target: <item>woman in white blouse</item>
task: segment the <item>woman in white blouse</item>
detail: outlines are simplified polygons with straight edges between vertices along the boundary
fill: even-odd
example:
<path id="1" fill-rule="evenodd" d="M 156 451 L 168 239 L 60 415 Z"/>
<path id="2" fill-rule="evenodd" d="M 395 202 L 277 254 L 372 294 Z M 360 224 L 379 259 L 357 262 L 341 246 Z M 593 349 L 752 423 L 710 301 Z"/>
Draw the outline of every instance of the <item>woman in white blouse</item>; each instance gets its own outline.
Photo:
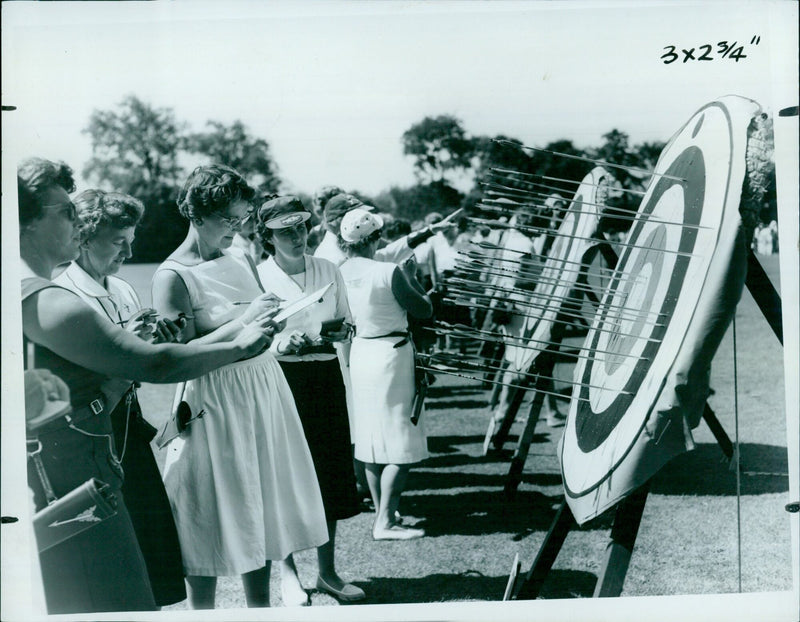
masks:
<path id="1" fill-rule="evenodd" d="M 318 304 L 313 304 L 288 319 L 285 328 L 276 336 L 271 349 L 279 362 L 292 391 L 314 464 L 322 495 L 330 540 L 317 548 L 319 568 L 317 588 L 347 602 L 362 600 L 366 596 L 362 589 L 343 580 L 336 572 L 334 556 L 336 522 L 358 514 L 358 500 L 350 441 L 350 432 L 344 384 L 333 343 L 348 340 L 351 318 L 342 277 L 332 262 L 306 254 L 311 214 L 296 196 L 283 196 L 266 201 L 257 211 L 257 230 L 261 242 L 271 256 L 257 268 L 264 289 L 285 300 L 294 300 L 331 284 Z M 281 565 L 283 604 L 308 605 L 308 598 L 299 581 L 293 559 L 290 555 Z"/>
<path id="2" fill-rule="evenodd" d="M 99 190 L 85 190 L 74 198 L 81 235 L 80 255 L 54 282 L 74 292 L 103 318 L 155 343 L 176 341 L 176 335 L 164 320 L 155 321 L 155 314 L 143 314 L 138 295 L 131 285 L 115 275 L 125 261 L 132 256 L 131 248 L 137 227 L 144 213 L 144 207 L 139 200 L 129 195 Z M 165 606 L 186 599 L 181 553 L 175 524 L 159 470 L 150 445 L 156 431 L 144 418 L 138 402 L 134 383 L 129 380 L 114 379 L 105 383 L 104 392 L 111 405 L 111 419 L 116 447 L 121 451 L 121 461 L 125 476 L 122 490 L 145 561 L 157 606 Z"/>

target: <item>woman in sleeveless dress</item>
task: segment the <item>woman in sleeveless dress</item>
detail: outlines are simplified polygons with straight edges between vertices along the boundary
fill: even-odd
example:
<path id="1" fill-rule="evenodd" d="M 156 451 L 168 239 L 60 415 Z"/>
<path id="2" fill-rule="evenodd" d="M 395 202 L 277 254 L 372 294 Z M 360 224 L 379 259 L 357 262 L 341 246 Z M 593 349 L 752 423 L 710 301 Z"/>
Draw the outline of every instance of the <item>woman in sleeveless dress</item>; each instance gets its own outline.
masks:
<path id="1" fill-rule="evenodd" d="M 350 353 L 355 429 L 355 458 L 365 463 L 368 482 L 376 510 L 373 538 L 377 540 L 400 540 L 423 536 L 425 531 L 398 524 L 395 514 L 411 465 L 428 457 L 424 419 L 415 424 L 411 420 L 413 399 L 415 395 L 413 346 L 408 331 L 408 314 L 420 319 L 431 317 L 432 303 L 415 279 L 398 266 L 372 259 L 380 239 L 381 217 L 357 207 L 346 214 L 342 220 L 339 234 L 340 244 L 348 258 L 340 267 L 356 329 Z"/>
<path id="2" fill-rule="evenodd" d="M 314 467 L 289 386 L 275 358 L 269 353 L 233 364 L 187 383 L 181 393 L 194 414 L 206 412 L 169 445 L 164 478 L 179 533 L 192 608 L 213 608 L 217 576 L 241 575 L 248 606 L 269 606 L 270 560 L 282 560 L 293 552 L 318 546 L 328 541 L 324 510 Z M 157 270 L 152 283 L 155 308 L 170 318 L 182 313 L 189 319 L 182 335 L 184 342 L 201 343 L 225 341 L 243 320 L 276 308 L 278 298 L 264 294 L 252 262 L 241 250 L 230 248 L 232 239 L 249 213 L 254 191 L 235 170 L 221 166 L 203 166 L 192 172 L 177 200 L 182 214 L 191 221 L 186 239 Z"/>
<path id="3" fill-rule="evenodd" d="M 114 441 L 109 409 L 102 387 L 109 377 L 130 377 L 140 381 L 169 383 L 187 379 L 261 351 L 270 341 L 266 334 L 275 327 L 267 321 L 244 328 L 231 342 L 202 346 L 168 344 L 152 345 L 104 319 L 75 294 L 50 281 L 56 267 L 76 258 L 80 252 L 76 210 L 68 195 L 75 189 L 71 169 L 65 165 L 34 157 L 21 163 L 18 170 L 20 249 L 22 276 L 22 319 L 28 366 L 47 369 L 64 381 L 71 392 L 69 418 L 59 417 L 32 432 L 41 448 L 39 455 L 56 498 L 62 497 L 91 478 L 102 480 L 117 497 L 117 514 L 39 554 L 48 613 L 151 610 L 156 608 L 142 555 L 120 490 L 123 478 Z M 47 504 L 45 487 L 30 460 L 27 477 L 33 492 L 37 511 Z M 161 321 L 159 328 L 177 336 L 179 328 L 173 323 Z"/>

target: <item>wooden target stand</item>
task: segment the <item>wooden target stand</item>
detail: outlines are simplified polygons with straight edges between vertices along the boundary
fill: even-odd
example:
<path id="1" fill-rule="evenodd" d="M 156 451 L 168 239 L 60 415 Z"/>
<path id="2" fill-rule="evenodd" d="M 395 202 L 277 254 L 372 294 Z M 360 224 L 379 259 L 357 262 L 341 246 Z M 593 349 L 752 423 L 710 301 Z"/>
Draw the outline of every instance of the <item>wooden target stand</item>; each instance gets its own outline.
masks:
<path id="1" fill-rule="evenodd" d="M 650 487 L 651 479 L 625 497 L 616 507 L 604 561 L 592 597 L 615 597 L 621 594 L 625 578 L 637 536 Z M 506 589 L 504 599 L 525 600 L 536 599 L 569 533 L 577 524 L 565 500 L 561 502 L 537 555 L 528 572 L 523 575 L 519 574 L 520 562 L 516 556 Z M 781 299 L 753 252 L 749 248 L 745 284 L 778 340 L 783 346 L 783 338 L 781 322 Z M 706 402 L 703 417 L 727 459 L 732 460 L 734 453 L 734 447 L 712 410 Z M 531 409 L 538 404 L 536 397 Z M 537 410 L 533 419 L 539 419 Z M 539 408 L 543 400 L 538 400 Z"/>

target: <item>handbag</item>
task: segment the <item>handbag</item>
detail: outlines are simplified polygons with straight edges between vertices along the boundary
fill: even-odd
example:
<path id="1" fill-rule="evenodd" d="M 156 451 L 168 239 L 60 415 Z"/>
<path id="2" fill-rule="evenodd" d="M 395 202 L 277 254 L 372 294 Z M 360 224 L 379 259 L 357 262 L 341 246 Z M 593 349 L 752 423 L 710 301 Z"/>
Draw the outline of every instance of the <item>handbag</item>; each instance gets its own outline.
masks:
<path id="1" fill-rule="evenodd" d="M 33 463 L 45 495 L 47 506 L 34 514 L 33 525 L 39 554 L 47 550 L 115 515 L 118 501 L 109 484 L 94 478 L 90 479 L 60 498 L 56 495 L 41 459 L 42 445 L 35 434 L 63 417 L 68 427 L 72 428 L 78 432 L 87 434 L 74 426 L 72 417 L 78 418 L 83 416 L 70 408 L 60 407 L 54 409 L 51 405 L 42 415 L 25 422 L 29 437 L 26 442 L 36 448 L 27 452 L 28 457 Z M 34 369 L 35 349 L 33 342 L 26 340 L 26 366 L 28 370 Z M 104 409 L 100 400 L 94 400 L 84 410 L 96 415 Z"/>
<path id="2" fill-rule="evenodd" d="M 117 497 L 107 484 L 95 478 L 90 479 L 60 498 L 56 497 L 40 456 L 41 444 L 36 439 L 37 449 L 27 455 L 33 460 L 49 505 L 34 514 L 33 523 L 39 554 L 75 536 L 109 518 L 116 515 Z"/>

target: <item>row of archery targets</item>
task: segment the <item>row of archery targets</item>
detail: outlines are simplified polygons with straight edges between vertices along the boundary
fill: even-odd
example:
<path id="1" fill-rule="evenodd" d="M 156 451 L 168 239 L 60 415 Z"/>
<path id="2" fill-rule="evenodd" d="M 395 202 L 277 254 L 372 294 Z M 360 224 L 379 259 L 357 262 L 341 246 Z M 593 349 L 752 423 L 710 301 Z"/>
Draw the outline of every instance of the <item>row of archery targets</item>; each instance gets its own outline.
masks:
<path id="1" fill-rule="evenodd" d="M 636 201 L 636 190 L 623 190 L 613 175 L 629 168 L 596 160 L 560 210 L 550 211 L 552 193 L 566 181 L 507 169 L 493 169 L 484 181 L 484 196 L 470 217 L 475 225 L 495 230 L 494 236 L 464 251 L 456 274 L 444 280 L 447 302 L 468 307 L 483 321 L 461 326 L 438 321 L 435 331 L 482 344 L 475 356 L 433 351 L 420 359 L 423 370 L 471 378 L 494 385 L 484 451 L 502 448 L 526 394 L 532 398 L 506 478 L 505 493 L 512 496 L 520 483 L 534 429 L 546 400 L 564 398 L 555 388 L 554 365 L 561 360 L 574 362 L 566 420 L 558 451 L 565 499 L 530 571 L 522 578 L 516 558 L 505 598 L 535 598 L 571 526 L 584 523 L 615 506 L 617 512 L 607 555 L 594 595 L 619 595 L 652 475 L 673 457 L 694 447 L 691 431 L 704 418 L 730 459 L 732 444 L 707 404 L 711 361 L 732 319 L 748 275 L 749 244 L 770 176 L 774 174 L 772 120 L 755 101 L 730 95 L 703 106 L 673 136 L 662 151 L 636 210 L 613 207 L 623 192 Z M 611 240 L 609 223 L 628 231 L 622 240 Z M 577 335 L 585 335 L 581 347 L 565 346 Z M 550 152 L 551 157 L 573 157 Z"/>

